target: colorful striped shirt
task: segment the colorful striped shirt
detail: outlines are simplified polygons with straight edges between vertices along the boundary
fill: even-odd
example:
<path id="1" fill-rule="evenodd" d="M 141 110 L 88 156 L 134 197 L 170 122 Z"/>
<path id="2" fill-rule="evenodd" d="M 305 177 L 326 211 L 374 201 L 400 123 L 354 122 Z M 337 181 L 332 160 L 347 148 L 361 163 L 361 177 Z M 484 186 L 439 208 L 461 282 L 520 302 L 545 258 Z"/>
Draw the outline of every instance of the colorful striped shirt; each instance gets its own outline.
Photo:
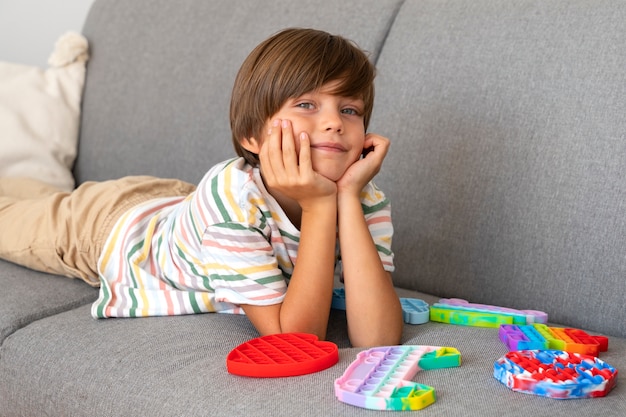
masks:
<path id="1" fill-rule="evenodd" d="M 259 170 L 245 163 L 243 157 L 217 164 L 206 174 L 195 191 L 186 197 L 152 199 L 129 210 L 117 221 L 105 244 L 98 263 L 101 286 L 98 300 L 91 306 L 94 318 L 176 315 L 212 312 L 243 313 L 240 304 L 269 305 L 282 302 L 296 261 L 300 232 L 290 221 L 280 206 L 264 187 Z M 391 249 L 392 228 L 389 203 L 383 193 L 370 183 L 363 191 L 361 199 L 367 223 L 385 269 L 393 272 L 393 255 Z"/>

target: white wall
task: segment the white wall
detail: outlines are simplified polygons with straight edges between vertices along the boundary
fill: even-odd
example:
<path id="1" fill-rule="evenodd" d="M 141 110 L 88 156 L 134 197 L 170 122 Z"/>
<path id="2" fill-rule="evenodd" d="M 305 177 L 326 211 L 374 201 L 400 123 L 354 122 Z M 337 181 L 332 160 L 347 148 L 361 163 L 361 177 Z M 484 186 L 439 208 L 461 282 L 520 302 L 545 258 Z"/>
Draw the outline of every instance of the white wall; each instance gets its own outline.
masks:
<path id="1" fill-rule="evenodd" d="M 89 9 L 94 0 L 0 0 L 0 61 L 6 61 L 43 67 L 47 67 L 47 60 L 58 37 L 69 30 L 80 32 Z"/>

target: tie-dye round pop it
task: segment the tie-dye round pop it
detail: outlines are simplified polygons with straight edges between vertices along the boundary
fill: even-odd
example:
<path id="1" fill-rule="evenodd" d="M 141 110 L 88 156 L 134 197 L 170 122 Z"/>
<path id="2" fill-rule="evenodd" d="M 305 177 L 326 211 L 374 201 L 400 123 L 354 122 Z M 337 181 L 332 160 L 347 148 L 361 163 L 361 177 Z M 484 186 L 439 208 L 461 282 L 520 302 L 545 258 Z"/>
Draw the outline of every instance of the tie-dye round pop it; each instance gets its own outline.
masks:
<path id="1" fill-rule="evenodd" d="M 616 383 L 618 370 L 596 357 L 557 350 L 523 350 L 521 351 L 511 351 L 494 363 L 494 377 L 512 390 L 535 395 L 559 399 L 588 398 L 606 396 Z"/>

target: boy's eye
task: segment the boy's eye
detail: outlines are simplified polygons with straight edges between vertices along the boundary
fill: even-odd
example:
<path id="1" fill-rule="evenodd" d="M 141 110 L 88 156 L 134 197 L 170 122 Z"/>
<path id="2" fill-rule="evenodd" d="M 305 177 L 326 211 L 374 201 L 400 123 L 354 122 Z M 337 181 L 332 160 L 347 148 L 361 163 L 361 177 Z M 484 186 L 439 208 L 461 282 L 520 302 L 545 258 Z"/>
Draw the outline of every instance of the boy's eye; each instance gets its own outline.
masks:
<path id="1" fill-rule="evenodd" d="M 308 102 L 301 102 L 296 105 L 297 107 L 305 109 L 310 109 L 314 108 L 314 105 L 312 103 Z"/>
<path id="2" fill-rule="evenodd" d="M 358 110 L 353 108 L 346 108 L 342 110 L 342 113 L 352 115 L 358 115 L 360 114 Z"/>

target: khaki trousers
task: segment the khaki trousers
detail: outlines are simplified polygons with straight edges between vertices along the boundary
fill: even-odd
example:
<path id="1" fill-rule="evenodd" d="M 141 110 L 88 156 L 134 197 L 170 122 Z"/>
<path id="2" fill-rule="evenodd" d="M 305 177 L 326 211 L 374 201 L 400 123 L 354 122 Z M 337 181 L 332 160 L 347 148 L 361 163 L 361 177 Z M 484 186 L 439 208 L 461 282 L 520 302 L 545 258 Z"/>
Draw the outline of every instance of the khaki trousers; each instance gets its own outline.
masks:
<path id="1" fill-rule="evenodd" d="M 195 190 L 194 185 L 177 180 L 140 176 L 134 176 L 103 182 L 86 182 L 70 193 L 61 191 L 53 187 L 35 180 L 22 178 L 0 178 L 0 258 L 40 271 L 82 279 L 94 287 L 99 285 L 97 262 L 104 244 L 117 219 L 131 207 L 154 198 L 173 196 L 185 196 Z"/>

